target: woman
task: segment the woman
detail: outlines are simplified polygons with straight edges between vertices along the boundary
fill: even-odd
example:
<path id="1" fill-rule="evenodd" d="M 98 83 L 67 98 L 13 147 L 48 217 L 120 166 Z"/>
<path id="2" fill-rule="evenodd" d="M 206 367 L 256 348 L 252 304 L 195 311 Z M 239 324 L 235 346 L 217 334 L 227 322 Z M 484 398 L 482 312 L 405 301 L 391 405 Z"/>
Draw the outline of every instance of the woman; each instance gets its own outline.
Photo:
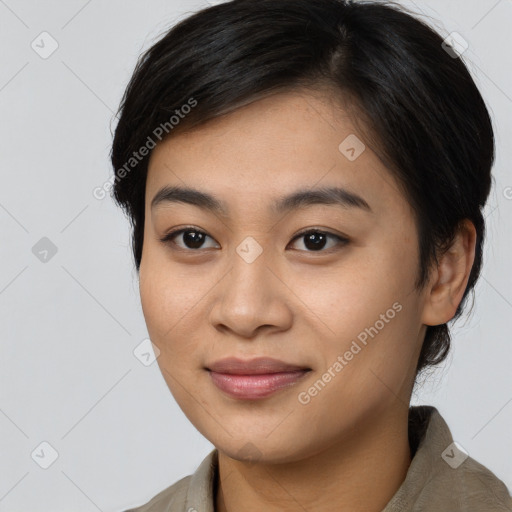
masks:
<path id="1" fill-rule="evenodd" d="M 482 213 L 490 190 L 494 148 L 492 124 L 484 102 L 461 58 L 460 38 L 448 41 L 393 3 L 326 0 L 235 0 L 197 12 L 178 24 L 141 57 L 123 99 L 113 145 L 114 198 L 127 211 L 133 226 L 133 247 L 145 320 L 166 383 L 189 420 L 215 447 L 195 472 L 165 489 L 136 511 L 326 511 L 512 511 L 511 497 L 504 483 L 456 444 L 438 410 L 430 406 L 410 406 L 411 393 L 419 372 L 444 360 L 451 344 L 447 322 L 458 317 L 480 273 L 485 228 Z"/>

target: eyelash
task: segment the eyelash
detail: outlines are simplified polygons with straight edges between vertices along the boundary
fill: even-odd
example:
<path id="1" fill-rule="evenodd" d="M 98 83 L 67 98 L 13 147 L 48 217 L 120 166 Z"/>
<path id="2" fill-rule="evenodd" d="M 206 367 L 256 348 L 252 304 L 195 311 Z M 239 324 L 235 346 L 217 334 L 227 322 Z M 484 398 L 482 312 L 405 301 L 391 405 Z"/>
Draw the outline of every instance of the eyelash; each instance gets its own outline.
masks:
<path id="1" fill-rule="evenodd" d="M 320 234 L 337 239 L 339 245 L 344 246 L 348 244 L 350 240 L 345 237 L 323 230 L 314 228 L 308 228 L 293 237 L 290 243 L 300 238 L 310 234 Z M 187 226 L 187 227 L 174 230 L 169 232 L 159 239 L 162 243 L 168 245 L 172 244 L 177 245 L 172 239 L 178 235 L 188 231 L 191 231 L 205 235 L 213 240 L 207 233 L 193 226 Z M 300 252 L 315 253 L 330 253 L 340 247 L 332 247 L 324 250 L 323 248 L 317 251 L 305 250 L 299 250 Z M 190 252 L 198 252 L 206 249 L 194 249 L 177 246 L 179 250 Z"/>

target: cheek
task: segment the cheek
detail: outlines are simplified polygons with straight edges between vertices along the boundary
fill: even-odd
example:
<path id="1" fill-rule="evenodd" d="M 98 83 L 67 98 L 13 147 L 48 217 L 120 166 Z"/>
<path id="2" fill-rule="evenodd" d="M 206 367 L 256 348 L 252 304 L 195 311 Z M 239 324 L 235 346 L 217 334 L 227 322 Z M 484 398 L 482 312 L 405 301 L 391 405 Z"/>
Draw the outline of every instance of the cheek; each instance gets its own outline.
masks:
<path id="1" fill-rule="evenodd" d="M 165 361 L 166 367 L 177 367 L 177 361 L 191 360 L 204 342 L 199 332 L 206 316 L 205 305 L 205 297 L 211 285 L 206 277 L 208 273 L 198 267 L 186 269 L 169 261 L 162 252 L 148 247 L 148 251 L 141 262 L 139 288 L 143 313 L 150 338 L 160 350 L 159 362 Z"/>
<path id="2" fill-rule="evenodd" d="M 177 322 L 182 315 L 184 306 L 179 296 L 180 283 L 176 273 L 170 271 L 168 263 L 161 261 L 157 252 L 148 245 L 145 245 L 139 273 L 140 278 L 139 287 L 142 308 L 148 331 L 152 340 L 161 350 L 165 350 L 164 340 L 173 335 Z"/>
<path id="3" fill-rule="evenodd" d="M 319 353 L 323 353 L 327 367 L 334 363 L 338 356 L 346 353 L 349 360 L 345 374 L 351 373 L 354 379 L 367 378 L 368 368 L 400 367 L 409 365 L 419 328 L 418 297 L 413 291 L 416 267 L 416 256 L 414 250 L 395 249 L 387 244 L 365 252 L 358 251 L 337 268 L 327 273 L 316 272 L 314 277 L 305 273 L 294 277 L 294 290 L 305 304 L 304 313 L 316 326 L 315 330 L 318 334 L 316 342 Z M 361 367 L 365 369 L 365 373 L 358 372 Z M 359 368 L 353 373 L 353 368 Z"/>
<path id="4" fill-rule="evenodd" d="M 196 395 L 195 387 L 196 383 L 195 373 L 191 370 L 197 366 L 198 352 L 200 348 L 200 336 L 192 335 L 192 331 L 187 313 L 190 309 L 188 302 L 188 297 L 177 293 L 176 289 L 182 284 L 180 279 L 174 279 L 170 276 L 176 274 L 161 270 L 163 266 L 155 266 L 147 265 L 143 269 L 141 264 L 140 297 L 145 320 L 150 339 L 159 351 L 157 363 L 170 391 L 182 408 L 186 410 L 190 408 L 189 402 L 191 394 Z"/>
<path id="5" fill-rule="evenodd" d="M 409 263 L 405 261 L 397 261 L 395 255 L 388 250 L 388 255 L 376 247 L 373 251 L 355 251 L 349 257 L 342 259 L 340 264 L 327 269 L 313 268 L 286 275 L 286 281 L 293 284 L 293 290 L 299 298 L 303 299 L 305 313 L 310 317 L 316 316 L 324 325 L 326 334 L 333 336 L 342 335 L 353 335 L 379 319 L 379 315 L 389 309 L 397 301 L 402 302 L 410 291 L 412 286 L 412 277 L 408 269 Z"/>

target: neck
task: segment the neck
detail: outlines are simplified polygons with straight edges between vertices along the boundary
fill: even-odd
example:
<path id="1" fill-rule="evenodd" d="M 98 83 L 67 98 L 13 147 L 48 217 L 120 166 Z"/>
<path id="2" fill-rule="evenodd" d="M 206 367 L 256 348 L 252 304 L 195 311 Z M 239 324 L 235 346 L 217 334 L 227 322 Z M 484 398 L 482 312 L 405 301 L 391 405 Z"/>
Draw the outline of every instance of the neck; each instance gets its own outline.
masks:
<path id="1" fill-rule="evenodd" d="M 405 479 L 411 460 L 408 436 L 408 409 L 402 407 L 399 412 L 395 411 L 388 417 L 372 418 L 363 426 L 345 435 L 342 440 L 311 456 L 294 462 L 279 464 L 264 462 L 249 464 L 231 458 L 218 450 L 219 476 L 216 485 L 215 512 L 231 512 L 242 509 L 247 512 L 274 511 L 282 512 L 304 510 L 312 512 L 334 509 L 341 512 L 360 510 L 371 512 L 381 512 Z"/>

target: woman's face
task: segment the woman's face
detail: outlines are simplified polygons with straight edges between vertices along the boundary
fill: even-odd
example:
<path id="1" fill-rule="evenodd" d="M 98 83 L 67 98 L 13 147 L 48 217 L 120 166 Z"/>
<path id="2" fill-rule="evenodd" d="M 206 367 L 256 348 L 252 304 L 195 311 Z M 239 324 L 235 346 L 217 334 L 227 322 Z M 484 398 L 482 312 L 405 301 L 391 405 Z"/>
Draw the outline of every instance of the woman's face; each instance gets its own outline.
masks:
<path id="1" fill-rule="evenodd" d="M 407 411 L 418 355 L 426 329 L 421 320 L 426 298 L 414 288 L 419 258 L 413 213 L 388 171 L 364 142 L 342 111 L 325 98 L 301 91 L 264 98 L 188 133 L 177 134 L 158 145 L 152 153 L 148 169 L 143 250 L 140 272 L 141 302 L 150 337 L 160 352 L 158 363 L 171 392 L 192 424 L 220 450 L 235 459 L 257 458 L 274 462 L 298 460 L 324 450 L 357 431 Z M 215 363 L 231 356 L 245 362 L 264 357 L 287 363 L 288 367 L 256 365 L 251 368 L 258 376 L 229 364 L 212 372 Z M 153 205 L 152 200 L 164 186 L 197 190 L 213 199 L 201 202 L 192 194 L 162 198 Z M 340 189 L 327 201 L 314 192 L 332 188 Z M 189 229 L 162 241 L 171 230 Z M 284 201 L 300 191 L 303 199 Z"/>

